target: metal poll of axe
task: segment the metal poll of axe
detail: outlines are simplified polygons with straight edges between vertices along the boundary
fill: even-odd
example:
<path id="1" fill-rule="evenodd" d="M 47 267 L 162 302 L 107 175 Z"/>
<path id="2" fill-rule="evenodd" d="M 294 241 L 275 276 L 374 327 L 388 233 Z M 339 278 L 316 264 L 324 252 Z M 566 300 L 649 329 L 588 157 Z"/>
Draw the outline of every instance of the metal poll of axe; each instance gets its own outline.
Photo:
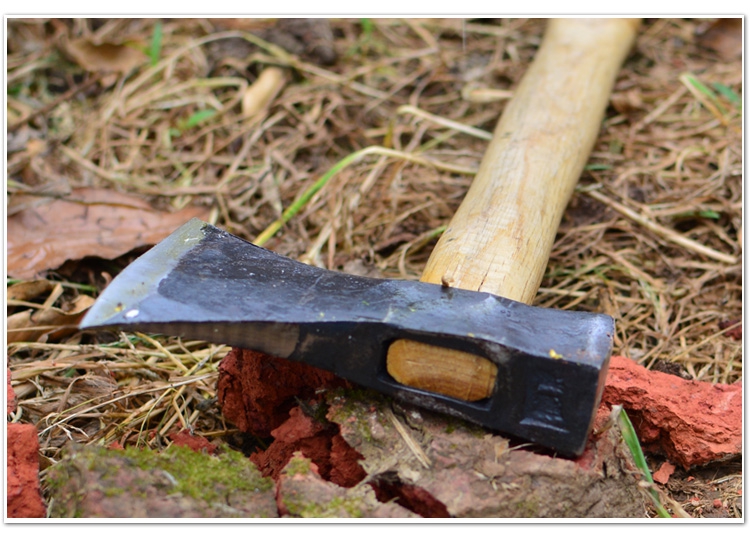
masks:
<path id="1" fill-rule="evenodd" d="M 198 220 L 190 221 L 126 268 L 104 291 L 80 324 L 83 329 L 113 328 L 176 335 L 247 348 L 314 365 L 356 383 L 409 402 L 543 445 L 567 456 L 581 455 L 602 393 L 613 342 L 614 320 L 607 315 L 528 306 L 538 290 L 562 215 L 595 142 L 616 76 L 633 42 L 640 21 L 633 19 L 554 19 L 549 21 L 539 52 L 506 107 L 468 193 L 432 253 L 420 282 L 364 278 L 305 265 L 254 245 Z"/>

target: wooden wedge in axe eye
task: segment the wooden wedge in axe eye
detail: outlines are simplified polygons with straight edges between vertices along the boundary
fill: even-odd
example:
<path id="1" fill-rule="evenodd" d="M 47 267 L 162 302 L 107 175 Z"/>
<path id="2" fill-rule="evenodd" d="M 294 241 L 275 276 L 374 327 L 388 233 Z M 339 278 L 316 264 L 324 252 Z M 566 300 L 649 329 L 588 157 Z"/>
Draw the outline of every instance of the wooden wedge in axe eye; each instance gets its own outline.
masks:
<path id="1" fill-rule="evenodd" d="M 631 19 L 552 19 L 537 56 L 506 107 L 478 173 L 460 207 L 433 252 L 421 282 L 364 278 L 305 265 L 254 245 L 197 219 L 190 221 L 129 266 L 113 280 L 81 322 L 82 329 L 114 328 L 168 334 L 234 345 L 313 365 L 401 400 L 452 415 L 544 445 L 566 455 L 581 455 L 602 392 L 614 336 L 614 320 L 606 315 L 529 306 L 539 286 L 561 217 L 596 138 L 617 72 L 632 43 L 639 22 Z"/>

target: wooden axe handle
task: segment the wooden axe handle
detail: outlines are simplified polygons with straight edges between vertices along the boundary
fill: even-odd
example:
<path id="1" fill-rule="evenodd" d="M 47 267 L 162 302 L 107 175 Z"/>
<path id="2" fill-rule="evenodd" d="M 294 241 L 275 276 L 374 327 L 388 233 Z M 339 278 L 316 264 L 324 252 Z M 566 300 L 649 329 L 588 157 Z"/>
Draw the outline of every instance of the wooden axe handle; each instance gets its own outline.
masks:
<path id="1" fill-rule="evenodd" d="M 421 281 L 486 292 L 530 304 L 536 295 L 544 273 L 561 218 L 597 138 L 612 88 L 621 65 L 631 48 L 640 23 L 639 19 L 592 19 L 550 19 L 540 49 L 501 117 L 477 174 L 461 205 L 428 260 Z M 400 383 L 470 401 L 481 399 L 492 394 L 497 368 L 482 357 L 401 339 L 388 348 L 387 371 Z"/>

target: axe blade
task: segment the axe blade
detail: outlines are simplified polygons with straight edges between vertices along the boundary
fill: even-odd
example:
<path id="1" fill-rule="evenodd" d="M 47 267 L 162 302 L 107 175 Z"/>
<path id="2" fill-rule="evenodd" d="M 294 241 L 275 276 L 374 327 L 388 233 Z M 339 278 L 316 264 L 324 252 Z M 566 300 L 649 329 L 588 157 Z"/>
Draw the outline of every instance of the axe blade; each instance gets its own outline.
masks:
<path id="1" fill-rule="evenodd" d="M 582 452 L 602 393 L 614 335 L 614 321 L 608 315 L 534 307 L 489 294 L 419 282 L 365 278 L 313 267 L 269 251 L 194 218 L 130 265 L 113 280 L 81 322 L 81 329 L 116 329 L 173 335 L 256 350 L 323 368 L 343 378 L 400 399 L 543 445 L 564 455 L 575 456 Z M 499 369 L 493 392 L 488 399 L 469 402 L 399 384 L 386 371 L 386 355 L 389 344 L 403 338 L 479 355 L 493 362 Z"/>

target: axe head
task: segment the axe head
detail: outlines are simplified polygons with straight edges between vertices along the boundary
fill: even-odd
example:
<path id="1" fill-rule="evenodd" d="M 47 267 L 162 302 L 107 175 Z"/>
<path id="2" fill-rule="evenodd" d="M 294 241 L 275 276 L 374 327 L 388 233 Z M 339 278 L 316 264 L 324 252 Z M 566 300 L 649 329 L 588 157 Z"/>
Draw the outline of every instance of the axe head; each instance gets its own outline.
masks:
<path id="1" fill-rule="evenodd" d="M 363 278 L 306 265 L 254 245 L 194 218 L 130 265 L 112 281 L 83 319 L 81 329 L 116 329 L 173 335 L 257 350 L 322 368 L 346 379 L 403 400 L 543 445 L 567 456 L 579 455 L 584 449 L 591 423 L 602 393 L 614 336 L 614 320 L 607 315 L 534 307 L 489 294 L 419 282 Z M 386 354 L 390 343 L 403 338 L 475 354 L 488 359 L 499 369 L 492 396 L 479 401 L 469 402 L 398 384 L 386 371 Z"/>

